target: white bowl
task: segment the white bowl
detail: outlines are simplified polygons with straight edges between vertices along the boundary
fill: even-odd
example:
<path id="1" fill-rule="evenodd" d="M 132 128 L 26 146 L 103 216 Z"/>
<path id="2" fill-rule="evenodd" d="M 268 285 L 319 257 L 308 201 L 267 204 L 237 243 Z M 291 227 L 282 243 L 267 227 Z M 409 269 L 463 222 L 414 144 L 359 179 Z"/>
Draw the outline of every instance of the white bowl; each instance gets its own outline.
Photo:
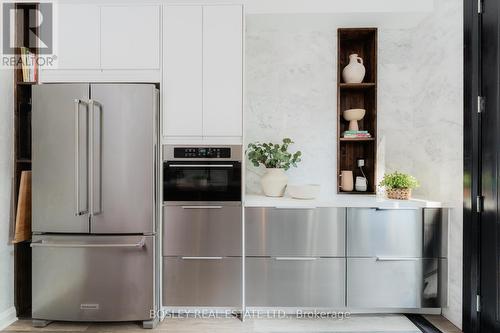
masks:
<path id="1" fill-rule="evenodd" d="M 287 186 L 287 190 L 289 194 L 292 198 L 301 199 L 314 199 L 319 195 L 320 189 L 320 185 L 316 184 L 306 184 L 302 185 L 289 185 Z"/>

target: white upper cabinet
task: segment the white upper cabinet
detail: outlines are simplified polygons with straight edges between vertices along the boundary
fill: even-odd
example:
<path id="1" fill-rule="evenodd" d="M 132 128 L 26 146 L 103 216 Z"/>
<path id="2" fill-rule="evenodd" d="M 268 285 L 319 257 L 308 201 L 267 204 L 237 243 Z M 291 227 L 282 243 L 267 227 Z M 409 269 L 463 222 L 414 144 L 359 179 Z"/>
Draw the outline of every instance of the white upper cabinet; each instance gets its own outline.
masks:
<path id="1" fill-rule="evenodd" d="M 40 82 L 161 82 L 160 50 L 161 40 L 160 36 L 161 30 L 161 6 L 152 4 L 136 4 L 132 3 L 107 5 L 101 5 L 97 3 L 77 4 L 67 1 L 54 4 L 55 17 L 54 22 L 54 53 L 58 58 L 53 68 L 43 67 L 40 72 Z"/>
<path id="2" fill-rule="evenodd" d="M 99 69 L 100 65 L 99 34 L 99 17 L 100 19 L 99 7 L 94 5 L 78 4 L 60 4 L 55 7 L 54 13 L 55 17 L 54 35 L 55 49 L 57 57 L 57 64 L 59 69 Z"/>
<path id="3" fill-rule="evenodd" d="M 242 103 L 243 75 L 243 7 L 239 5 L 166 5 L 164 13 L 163 36 L 163 67 L 163 135 L 166 139 L 178 137 L 208 138 L 212 137 L 227 138 L 242 138 L 242 119 L 243 107 Z"/>
<path id="4" fill-rule="evenodd" d="M 105 6 L 101 7 L 101 65 L 102 69 L 160 69 L 160 7 L 155 5 L 128 5 L 126 6 Z"/>
<path id="5" fill-rule="evenodd" d="M 173 136 L 202 136 L 202 104 L 203 99 L 202 92 L 202 6 L 165 6 L 164 14 L 163 35 L 164 40 L 163 51 L 163 98 L 164 104 L 163 121 L 163 130 L 166 135 Z"/>
<path id="6" fill-rule="evenodd" d="M 203 136 L 242 136 L 242 72 L 243 64 L 242 60 L 243 54 L 243 17 L 242 6 L 223 5 L 219 6 L 204 6 L 203 11 L 203 124 Z"/>

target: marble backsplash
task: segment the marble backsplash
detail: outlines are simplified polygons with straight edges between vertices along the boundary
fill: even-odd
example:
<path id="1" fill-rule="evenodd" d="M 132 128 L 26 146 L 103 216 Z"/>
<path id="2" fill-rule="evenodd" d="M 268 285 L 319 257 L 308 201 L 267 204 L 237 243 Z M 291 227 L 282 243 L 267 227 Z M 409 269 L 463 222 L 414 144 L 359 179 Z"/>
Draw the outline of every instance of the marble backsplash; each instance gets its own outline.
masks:
<path id="1" fill-rule="evenodd" d="M 435 11 L 417 27 L 410 29 L 379 29 L 378 68 L 378 138 L 377 142 L 378 162 L 377 177 L 379 181 L 385 172 L 397 170 L 414 174 L 422 186 L 414 191 L 414 196 L 446 202 L 454 206 L 450 219 L 449 307 L 442 311 L 456 326 L 461 326 L 462 198 L 463 159 L 462 50 L 462 2 L 458 0 L 441 0 L 435 2 Z M 333 25 L 319 28 L 310 18 L 277 24 L 265 24 L 273 20 L 273 15 L 247 17 L 246 48 L 246 78 L 245 143 L 256 141 L 278 141 L 285 137 L 291 137 L 296 143 L 290 148 L 303 151 L 303 159 L 298 168 L 287 171 L 290 183 L 320 183 L 323 196 L 335 196 L 337 186 L 336 167 L 336 65 L 337 27 Z M 259 179 L 265 170 L 247 164 L 246 177 L 247 192 L 260 193 Z"/>

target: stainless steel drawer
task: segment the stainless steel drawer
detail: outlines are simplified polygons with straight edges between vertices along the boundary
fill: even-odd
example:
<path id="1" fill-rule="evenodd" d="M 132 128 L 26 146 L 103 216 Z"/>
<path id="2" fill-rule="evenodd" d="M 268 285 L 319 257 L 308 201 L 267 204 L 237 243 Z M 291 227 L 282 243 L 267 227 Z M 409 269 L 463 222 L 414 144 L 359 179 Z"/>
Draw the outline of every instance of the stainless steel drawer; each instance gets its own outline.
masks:
<path id="1" fill-rule="evenodd" d="M 447 264 L 446 259 L 390 258 L 347 258 L 347 306 L 353 308 L 401 308 L 442 307 L 447 305 L 446 285 L 447 281 Z"/>
<path id="2" fill-rule="evenodd" d="M 312 256 L 333 257 L 345 255 L 345 208 L 328 208 L 298 209 L 288 208 L 284 209 L 278 208 L 245 208 L 245 244 L 247 256 Z"/>
<path id="3" fill-rule="evenodd" d="M 150 310 L 154 308 L 154 236 L 35 236 L 32 245 L 32 318 L 37 319 L 72 321 L 127 321 L 150 320 Z"/>
<path id="4" fill-rule="evenodd" d="M 258 307 L 319 307 L 332 308 L 345 306 L 345 258 L 297 258 L 287 257 L 285 258 L 246 258 L 245 270 L 246 274 L 246 305 Z"/>
<path id="5" fill-rule="evenodd" d="M 347 208 L 347 257 L 372 257 L 381 256 L 404 257 L 422 257 L 423 224 L 422 209 L 386 209 L 364 208 Z"/>
<path id="6" fill-rule="evenodd" d="M 242 263 L 241 258 L 236 258 L 206 257 L 202 258 L 188 257 L 163 257 L 163 304 L 167 306 L 196 306 L 219 307 L 241 307 L 242 303 Z"/>
<path id="7" fill-rule="evenodd" d="M 183 206 L 165 206 L 163 220 L 163 256 L 241 256 L 242 252 L 242 210 L 241 206 L 216 206 L 185 205 Z"/>

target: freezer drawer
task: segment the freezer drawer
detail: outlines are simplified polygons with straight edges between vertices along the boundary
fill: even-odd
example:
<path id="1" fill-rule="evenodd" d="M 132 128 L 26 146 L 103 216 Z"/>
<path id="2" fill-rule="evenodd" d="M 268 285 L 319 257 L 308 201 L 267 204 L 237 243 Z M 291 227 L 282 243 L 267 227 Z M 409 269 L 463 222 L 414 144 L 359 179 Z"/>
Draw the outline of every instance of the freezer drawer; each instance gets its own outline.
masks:
<path id="1" fill-rule="evenodd" d="M 163 257 L 163 302 L 164 306 L 195 306 L 240 308 L 242 304 L 242 262 L 241 257 Z"/>
<path id="2" fill-rule="evenodd" d="M 163 229 L 163 256 L 241 256 L 242 250 L 242 210 L 240 205 L 236 206 L 198 205 L 189 204 L 181 206 L 165 206 L 163 217 L 164 222 Z"/>
<path id="3" fill-rule="evenodd" d="M 447 263 L 446 259 L 388 258 L 347 258 L 347 306 L 353 308 L 439 308 L 447 305 Z"/>
<path id="4" fill-rule="evenodd" d="M 298 258 L 288 257 L 278 258 L 246 258 L 245 270 L 246 274 L 246 305 L 257 307 L 315 307 L 336 308 L 345 306 L 345 258 L 312 258 L 302 257 Z"/>
<path id="5" fill-rule="evenodd" d="M 246 255 L 251 256 L 315 256 L 332 257 L 345 255 L 345 208 L 286 209 L 276 208 L 245 208 L 245 239 Z"/>
<path id="6" fill-rule="evenodd" d="M 150 310 L 154 309 L 154 236 L 35 236 L 32 245 L 32 318 L 37 319 L 74 321 L 129 321 L 150 320 Z"/>
<path id="7" fill-rule="evenodd" d="M 406 257 L 422 257 L 423 221 L 421 209 L 386 209 L 364 208 L 347 208 L 347 257 L 370 257 L 383 256 Z"/>

